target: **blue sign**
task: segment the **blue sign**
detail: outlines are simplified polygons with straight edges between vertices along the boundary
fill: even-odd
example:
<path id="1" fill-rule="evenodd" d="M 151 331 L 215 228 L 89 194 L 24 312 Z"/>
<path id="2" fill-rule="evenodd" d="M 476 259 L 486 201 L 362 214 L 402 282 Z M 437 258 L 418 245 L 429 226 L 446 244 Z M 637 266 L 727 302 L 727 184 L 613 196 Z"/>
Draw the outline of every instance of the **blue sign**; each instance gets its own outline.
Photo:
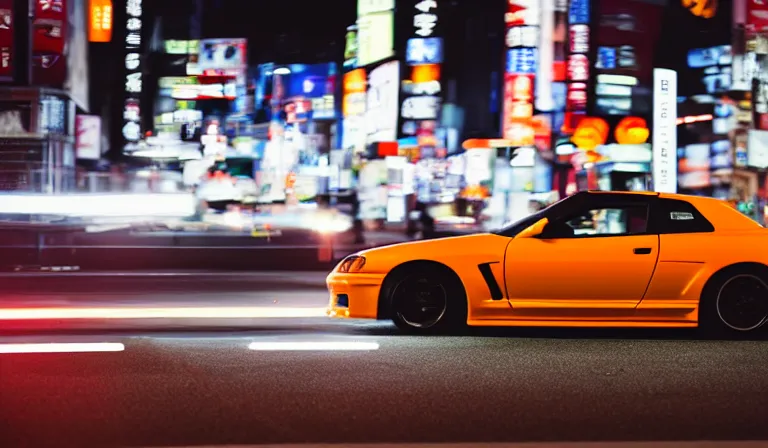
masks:
<path id="1" fill-rule="evenodd" d="M 412 38 L 407 41 L 406 58 L 407 65 L 440 64 L 443 62 L 443 42 L 442 38 L 436 37 L 428 38 Z"/>
<path id="2" fill-rule="evenodd" d="M 325 95 L 334 93 L 332 84 L 329 83 L 329 77 L 333 71 L 332 64 L 314 64 L 310 65 L 300 64 L 292 64 L 288 66 L 291 74 L 283 75 L 286 85 L 285 97 L 319 98 Z"/>
<path id="3" fill-rule="evenodd" d="M 570 5 L 569 12 L 569 25 L 580 24 L 590 24 L 590 0 L 572 0 Z"/>
<path id="4" fill-rule="evenodd" d="M 506 72 L 512 74 L 535 74 L 537 66 L 537 49 L 533 48 L 515 48 L 507 50 L 507 61 Z"/>
<path id="5" fill-rule="evenodd" d="M 617 52 L 616 48 L 612 47 L 598 47 L 597 61 L 596 68 L 601 69 L 611 70 L 617 68 Z"/>

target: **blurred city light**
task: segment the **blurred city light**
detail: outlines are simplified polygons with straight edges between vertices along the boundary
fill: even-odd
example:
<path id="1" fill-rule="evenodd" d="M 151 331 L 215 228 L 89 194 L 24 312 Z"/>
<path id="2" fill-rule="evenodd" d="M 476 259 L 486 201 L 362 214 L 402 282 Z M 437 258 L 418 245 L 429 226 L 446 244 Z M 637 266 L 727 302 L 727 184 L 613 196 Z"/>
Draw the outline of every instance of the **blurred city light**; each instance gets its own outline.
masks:
<path id="1" fill-rule="evenodd" d="M 61 308 L 30 308 L 0 309 L 0 320 L 34 320 L 57 319 L 202 319 L 293 318 L 326 317 L 326 308 L 312 307 L 101 307 Z"/>
<path id="2" fill-rule="evenodd" d="M 0 344 L 0 353 L 5 354 L 19 354 L 42 353 L 82 353 L 105 352 L 120 352 L 125 350 L 124 344 L 120 343 L 21 343 L 17 344 Z"/>
<path id="3" fill-rule="evenodd" d="M 249 344 L 249 349 L 257 351 L 369 351 L 378 350 L 380 346 L 375 342 L 343 341 L 321 342 L 286 342 L 253 342 Z"/>

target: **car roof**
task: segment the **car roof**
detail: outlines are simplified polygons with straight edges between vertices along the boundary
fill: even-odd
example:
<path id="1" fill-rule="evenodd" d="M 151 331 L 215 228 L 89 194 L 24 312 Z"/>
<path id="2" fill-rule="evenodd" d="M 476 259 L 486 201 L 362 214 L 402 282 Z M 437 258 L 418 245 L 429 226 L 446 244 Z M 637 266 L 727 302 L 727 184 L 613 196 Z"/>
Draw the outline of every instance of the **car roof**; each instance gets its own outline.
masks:
<path id="1" fill-rule="evenodd" d="M 589 190 L 581 193 L 583 193 L 600 195 L 604 194 L 621 195 L 658 196 L 659 194 L 658 192 L 640 191 L 611 191 L 593 190 Z"/>
<path id="2" fill-rule="evenodd" d="M 664 199 L 681 200 L 691 204 L 702 213 L 715 226 L 716 230 L 744 230 L 762 227 L 760 224 L 739 212 L 724 201 L 720 199 L 703 196 L 688 195 L 673 193 L 664 193 L 641 191 L 625 192 L 627 191 L 604 191 L 590 190 L 577 193 L 587 195 L 609 195 L 614 197 L 625 195 L 633 196 L 637 198 L 642 197 L 658 197 Z"/>

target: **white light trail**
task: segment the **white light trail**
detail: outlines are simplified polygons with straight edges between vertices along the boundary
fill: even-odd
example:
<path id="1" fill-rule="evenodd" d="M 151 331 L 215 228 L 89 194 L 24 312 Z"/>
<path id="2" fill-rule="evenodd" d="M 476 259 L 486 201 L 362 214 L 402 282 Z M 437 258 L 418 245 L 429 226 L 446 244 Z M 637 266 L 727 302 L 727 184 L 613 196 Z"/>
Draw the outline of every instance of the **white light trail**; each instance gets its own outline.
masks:
<path id="1" fill-rule="evenodd" d="M 112 307 L 90 308 L 26 308 L 0 309 L 0 320 L 86 319 L 238 319 L 261 318 L 298 318 L 323 317 L 327 316 L 325 307 L 150 307 Z"/>
<path id="2" fill-rule="evenodd" d="M 353 341 L 345 342 L 341 341 L 331 342 L 252 342 L 248 348 L 257 351 L 371 351 L 379 349 L 379 344 L 375 342 L 357 342 Z"/>
<path id="3" fill-rule="evenodd" d="M 106 352 L 122 352 L 125 348 L 122 343 L 20 343 L 16 344 L 0 344 L 0 354 L 20 354 L 43 353 L 83 353 Z"/>

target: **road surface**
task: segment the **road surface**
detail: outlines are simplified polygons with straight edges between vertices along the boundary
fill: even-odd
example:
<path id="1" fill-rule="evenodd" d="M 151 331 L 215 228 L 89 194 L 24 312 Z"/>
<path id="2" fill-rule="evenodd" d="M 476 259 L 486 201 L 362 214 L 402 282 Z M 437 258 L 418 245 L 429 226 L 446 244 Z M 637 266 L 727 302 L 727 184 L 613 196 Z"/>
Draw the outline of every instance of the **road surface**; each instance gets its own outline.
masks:
<path id="1" fill-rule="evenodd" d="M 618 331 L 482 330 L 460 337 L 402 337 L 387 323 L 330 321 L 322 317 L 280 318 L 264 316 L 250 319 L 251 325 L 226 325 L 237 318 L 217 318 L 219 331 L 211 331 L 204 316 L 187 320 L 195 328 L 175 324 L 182 319 L 167 317 L 151 325 L 126 325 L 126 320 L 111 320 L 107 331 L 94 327 L 61 332 L 74 321 L 62 318 L 55 332 L 39 332 L 29 320 L 27 331 L 8 332 L 0 338 L 0 447 L 150 447 L 240 445 L 271 443 L 428 443 L 461 442 L 472 448 L 483 442 L 506 442 L 696 440 L 768 440 L 765 409 L 768 405 L 768 341 L 730 342 L 694 340 L 694 332 Z M 205 307 L 216 303 L 233 308 L 268 307 L 277 292 L 296 299 L 282 308 L 313 308 L 325 302 L 325 292 L 307 276 L 307 287 L 295 286 L 282 290 L 266 287 L 238 291 L 228 281 L 223 293 L 199 288 L 211 279 L 198 276 L 188 281 L 198 292 L 159 279 L 156 286 L 126 286 L 117 309 L 142 309 L 160 303 L 170 313 L 177 305 Z M 116 296 L 76 290 L 75 284 L 58 292 L 62 310 L 102 306 Z M 36 289 L 7 294 L 44 308 L 43 299 L 56 296 L 41 282 Z M 55 350 L 60 353 L 22 353 Z M 158 326 L 176 331 L 155 331 Z"/>

